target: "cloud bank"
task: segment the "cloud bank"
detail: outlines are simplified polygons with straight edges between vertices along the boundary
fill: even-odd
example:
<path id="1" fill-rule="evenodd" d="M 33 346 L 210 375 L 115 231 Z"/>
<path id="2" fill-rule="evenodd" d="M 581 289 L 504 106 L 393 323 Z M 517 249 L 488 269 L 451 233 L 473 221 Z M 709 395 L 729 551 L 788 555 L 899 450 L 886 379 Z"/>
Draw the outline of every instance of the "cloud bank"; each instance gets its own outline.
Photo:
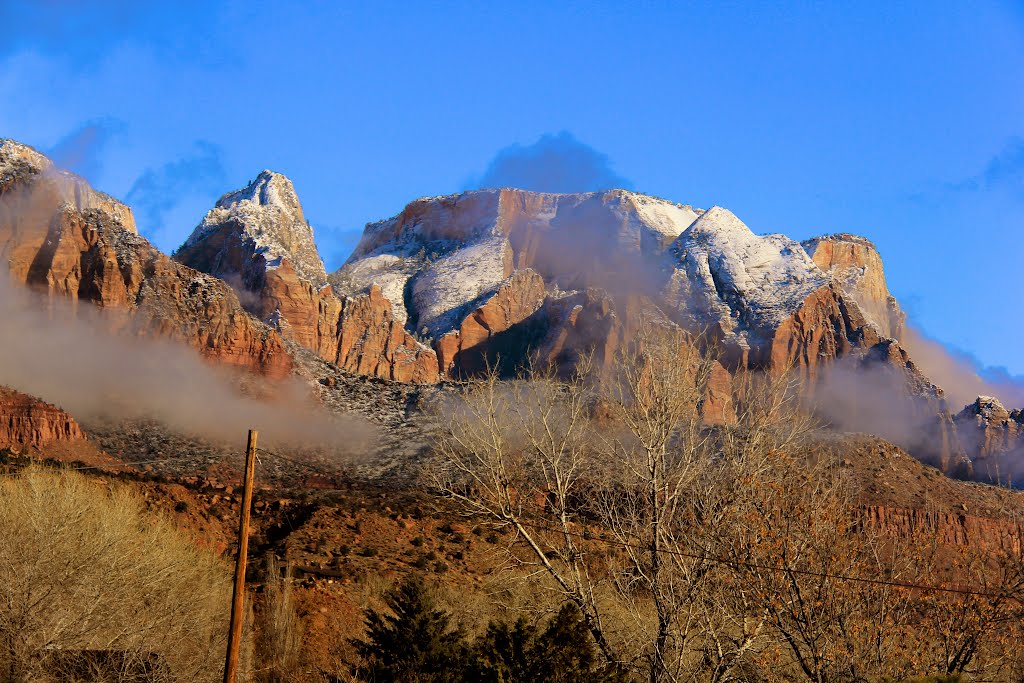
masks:
<path id="1" fill-rule="evenodd" d="M 114 332 L 116 318 L 91 306 L 78 306 L 76 311 L 66 300 L 49 300 L 11 282 L 7 272 L 0 272 L 0 377 L 0 383 L 59 405 L 80 420 L 154 420 L 179 433 L 225 443 L 237 443 L 247 429 L 257 428 L 266 444 L 333 448 L 342 444 L 350 453 L 369 444 L 373 430 L 363 419 L 329 414 L 311 399 L 308 388 L 298 381 L 275 383 L 270 399 L 260 400 L 242 395 L 237 374 L 204 361 L 195 350 L 169 341 Z"/>
<path id="2" fill-rule="evenodd" d="M 569 132 L 563 131 L 556 134 L 544 134 L 537 142 L 527 146 L 515 144 L 500 150 L 480 177 L 472 184 L 477 188 L 492 188 L 511 187 L 538 192 L 561 193 L 587 192 L 617 188 L 629 189 L 632 183 L 614 172 L 608 156 L 578 140 Z"/>

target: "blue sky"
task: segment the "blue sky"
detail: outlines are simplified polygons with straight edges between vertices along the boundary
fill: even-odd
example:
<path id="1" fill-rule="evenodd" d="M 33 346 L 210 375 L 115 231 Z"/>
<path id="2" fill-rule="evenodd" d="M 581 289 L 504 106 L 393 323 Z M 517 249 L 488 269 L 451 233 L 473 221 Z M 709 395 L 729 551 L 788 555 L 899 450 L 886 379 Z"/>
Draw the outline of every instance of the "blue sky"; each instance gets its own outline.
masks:
<path id="1" fill-rule="evenodd" d="M 131 200 L 142 232 L 167 252 L 179 245 L 219 195 L 243 185 L 265 167 L 293 178 L 330 270 L 340 265 L 366 222 L 392 215 L 417 196 L 444 194 L 529 173 L 531 159 L 564 171 L 524 179 L 558 188 L 611 183 L 698 206 L 724 205 L 759 233 L 778 231 L 799 239 L 835 230 L 864 234 L 881 248 L 891 288 L 923 332 L 988 364 L 1024 375 L 1019 305 L 1024 273 L 1024 2 L 704 3 L 332 3 L 191 2 L 164 3 L 0 0 L 0 133 L 48 151 L 115 196 Z"/>

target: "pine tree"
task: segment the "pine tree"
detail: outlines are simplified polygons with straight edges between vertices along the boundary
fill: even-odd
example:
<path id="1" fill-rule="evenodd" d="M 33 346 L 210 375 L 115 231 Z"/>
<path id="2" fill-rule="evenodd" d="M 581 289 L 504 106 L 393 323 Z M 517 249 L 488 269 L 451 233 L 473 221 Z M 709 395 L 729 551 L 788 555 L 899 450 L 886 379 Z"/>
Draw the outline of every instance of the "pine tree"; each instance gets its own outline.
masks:
<path id="1" fill-rule="evenodd" d="M 545 681 L 549 683 L 617 683 L 627 680 L 622 672 L 611 666 L 602 666 L 589 632 L 576 605 L 567 602 L 542 630 L 521 618 L 513 624 L 491 622 L 487 632 L 475 643 L 473 659 L 467 679 L 484 683 L 530 683 L 534 681 Z"/>
<path id="2" fill-rule="evenodd" d="M 375 683 L 456 683 L 461 680 L 466 651 L 464 634 L 460 628 L 451 629 L 447 613 L 438 609 L 428 589 L 420 578 L 410 578 L 386 594 L 384 600 L 389 612 L 370 610 L 366 618 L 366 634 L 363 640 L 354 641 L 357 650 L 366 662 L 364 678 Z"/>

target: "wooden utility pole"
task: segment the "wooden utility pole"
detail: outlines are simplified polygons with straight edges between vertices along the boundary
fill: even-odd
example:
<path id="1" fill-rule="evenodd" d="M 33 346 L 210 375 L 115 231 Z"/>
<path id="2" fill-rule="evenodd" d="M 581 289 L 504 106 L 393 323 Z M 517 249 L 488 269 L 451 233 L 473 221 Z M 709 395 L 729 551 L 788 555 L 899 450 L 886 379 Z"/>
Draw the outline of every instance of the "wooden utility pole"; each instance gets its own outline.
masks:
<path id="1" fill-rule="evenodd" d="M 224 673 L 224 683 L 235 683 L 236 679 L 243 621 L 243 613 L 247 556 L 256 449 L 258 433 L 254 430 L 249 430 L 247 443 L 243 493 L 241 506 L 238 539 L 238 552 L 234 580 L 234 587 L 230 618 L 227 652 Z"/>

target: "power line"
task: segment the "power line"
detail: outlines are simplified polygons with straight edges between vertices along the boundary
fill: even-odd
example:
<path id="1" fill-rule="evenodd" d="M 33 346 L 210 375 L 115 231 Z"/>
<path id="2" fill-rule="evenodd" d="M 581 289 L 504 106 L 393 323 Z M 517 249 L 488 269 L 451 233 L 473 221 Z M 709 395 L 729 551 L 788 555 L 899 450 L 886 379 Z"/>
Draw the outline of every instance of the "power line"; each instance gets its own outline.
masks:
<path id="1" fill-rule="evenodd" d="M 732 559 L 662 548 L 657 551 L 663 554 L 728 566 L 764 571 L 851 582 L 927 592 L 935 592 L 996 599 L 1003 598 L 1023 603 L 1021 599 L 1007 594 L 928 584 L 919 584 L 866 577 L 860 577 L 764 564 L 738 559 Z M 542 525 L 534 522 L 522 521 L 518 522 L 523 526 L 542 531 L 570 536 L 584 540 L 646 552 L 651 552 L 648 547 L 624 541 L 602 537 L 587 537 L 584 533 Z M 337 476 L 327 472 L 313 463 L 304 462 L 261 448 L 260 450 L 271 456 L 308 468 L 328 476 Z"/>
<path id="2" fill-rule="evenodd" d="M 1009 599 L 1024 604 L 1024 600 L 1006 593 L 998 593 L 929 584 L 919 584 L 875 578 L 854 576 L 757 563 L 740 559 L 731 559 L 676 550 L 661 548 L 657 552 L 668 555 L 728 566 L 785 574 L 793 574 L 815 578 L 851 582 L 927 592 L 952 594 L 995 599 Z M 519 520 L 519 525 L 537 530 L 644 552 L 651 552 L 649 547 L 605 537 L 588 537 L 585 533 L 543 525 L 529 521 Z M 260 447 L 258 451 L 286 462 L 309 469 L 326 477 L 338 477 L 341 473 L 328 471 L 315 463 L 300 460 Z M 168 463 L 193 459 L 189 458 L 173 458 L 167 459 L 135 462 L 105 466 L 87 466 L 71 468 L 58 468 L 64 471 L 103 470 L 110 466 L 121 467 L 149 464 Z M 0 476 L 16 477 L 15 473 Z"/>
<path id="3" fill-rule="evenodd" d="M 780 573 L 789 573 L 818 578 L 824 578 L 930 592 L 939 592 L 990 598 L 1006 598 L 1024 604 L 1023 599 L 1003 593 L 997 593 L 926 584 L 918 584 L 837 574 L 770 565 L 765 565 L 744 560 L 724 558 L 661 548 L 656 552 L 729 566 L 740 566 L 745 568 Z M 588 538 L 583 533 L 520 521 L 522 526 L 597 542 L 649 552 L 651 548 L 643 546 L 601 537 Z"/>

